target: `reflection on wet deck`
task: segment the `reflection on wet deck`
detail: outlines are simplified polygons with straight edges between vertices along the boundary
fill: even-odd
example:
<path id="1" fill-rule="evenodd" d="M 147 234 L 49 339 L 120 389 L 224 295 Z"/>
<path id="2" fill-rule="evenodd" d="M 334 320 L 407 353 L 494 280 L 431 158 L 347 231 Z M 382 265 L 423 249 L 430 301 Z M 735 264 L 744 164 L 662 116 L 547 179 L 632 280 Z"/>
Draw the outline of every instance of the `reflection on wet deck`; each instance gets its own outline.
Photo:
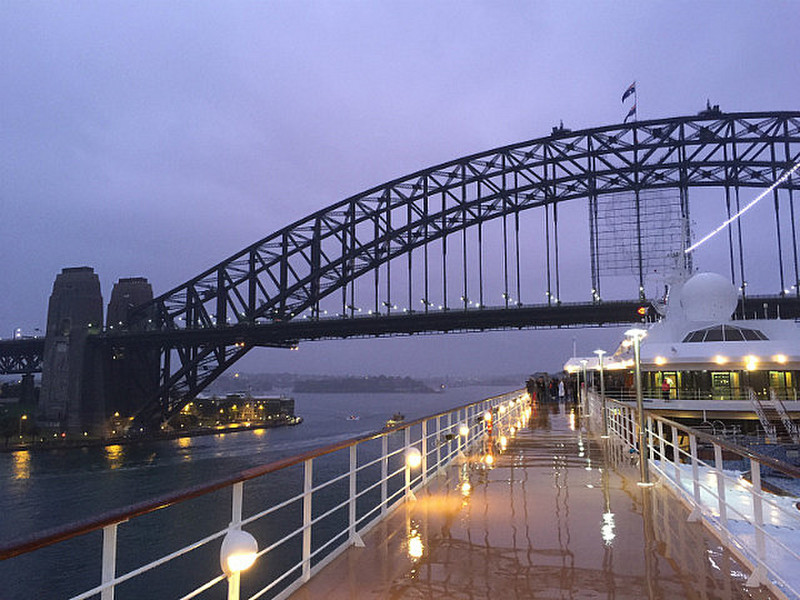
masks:
<path id="1" fill-rule="evenodd" d="M 626 453 L 581 431 L 573 414 L 562 406 L 535 410 L 529 427 L 522 429 L 490 468 L 476 461 L 452 467 L 409 502 L 364 537 L 366 548 L 350 548 L 290 597 L 296 600 L 327 598 L 391 599 L 408 598 L 522 598 L 707 599 L 772 598 L 765 589 L 744 588 L 747 572 L 700 523 L 687 523 L 688 512 L 668 490 L 658 486 L 646 490 L 636 486 L 637 470 Z"/>

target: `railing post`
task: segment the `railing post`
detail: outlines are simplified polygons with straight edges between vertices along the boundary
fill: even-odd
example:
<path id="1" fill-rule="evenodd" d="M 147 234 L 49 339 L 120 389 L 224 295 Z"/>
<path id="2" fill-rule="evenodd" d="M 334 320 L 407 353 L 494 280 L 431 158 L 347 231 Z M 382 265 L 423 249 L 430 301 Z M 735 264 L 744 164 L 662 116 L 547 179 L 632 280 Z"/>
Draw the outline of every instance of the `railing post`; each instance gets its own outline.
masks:
<path id="1" fill-rule="evenodd" d="M 303 526 L 302 559 L 302 575 L 303 581 L 308 581 L 310 577 L 312 538 L 311 534 L 312 508 L 313 470 L 313 459 L 307 459 L 304 463 L 304 484 L 303 507 Z"/>
<path id="2" fill-rule="evenodd" d="M 723 468 L 722 447 L 718 444 L 714 443 L 714 449 L 715 465 L 717 484 L 718 508 L 720 523 L 722 529 L 721 534 L 724 542 L 728 539 L 728 529 L 727 514 L 726 495 Z"/>
<path id="3" fill-rule="evenodd" d="M 384 434 L 381 439 L 382 449 L 381 464 L 381 483 L 380 487 L 381 493 L 381 514 L 384 515 L 387 513 L 388 485 L 388 434 Z"/>
<path id="4" fill-rule="evenodd" d="M 699 468 L 697 456 L 697 450 L 696 437 L 693 433 L 689 433 L 690 452 L 692 471 L 693 493 L 693 508 L 688 518 L 689 521 L 698 521 L 701 517 L 701 505 L 702 507 L 701 491 L 699 479 Z"/>
<path id="5" fill-rule="evenodd" d="M 428 463 L 428 448 L 427 425 L 427 420 L 423 420 L 421 427 L 421 456 L 422 460 L 421 465 L 421 475 L 423 484 L 427 483 Z"/>
<path id="6" fill-rule="evenodd" d="M 441 448 L 442 439 L 441 436 L 441 417 L 440 415 L 436 417 L 436 469 L 438 473 L 442 469 Z"/>
<path id="7" fill-rule="evenodd" d="M 242 515 L 243 493 L 243 482 L 237 482 L 232 487 L 232 500 L 231 521 L 228 529 L 239 529 L 241 525 Z M 237 571 L 233 573 L 227 578 L 228 588 L 228 600 L 239 600 L 240 596 L 240 587 L 241 573 Z"/>
<path id="8" fill-rule="evenodd" d="M 452 412 L 451 410 L 447 415 L 447 427 L 448 435 L 452 436 L 453 433 Z M 449 463 L 453 456 L 452 441 L 452 437 L 448 441 L 447 446 L 446 459 Z M 456 447 L 459 443 L 456 437 Z"/>
<path id="9" fill-rule="evenodd" d="M 653 422 L 653 418 L 648 413 L 647 420 L 647 438 L 648 452 L 649 460 L 654 461 L 655 459 L 655 450 L 653 440 L 654 433 Z"/>
<path id="10" fill-rule="evenodd" d="M 357 547 L 364 547 L 364 543 L 356 530 L 357 487 L 357 444 L 350 445 L 349 456 L 350 460 L 349 479 L 349 499 L 348 508 L 349 530 L 349 541 Z"/>
<path id="11" fill-rule="evenodd" d="M 117 532 L 118 523 L 114 523 L 103 528 L 102 564 L 101 583 L 104 584 L 114 581 L 116 568 Z M 101 593 L 101 600 L 114 600 L 115 586 L 104 589 Z"/>
<path id="12" fill-rule="evenodd" d="M 660 459 L 662 473 L 666 474 L 666 464 L 665 445 L 663 423 L 660 419 L 657 424 L 659 443 L 659 455 L 660 453 L 659 461 Z"/>
<path id="13" fill-rule="evenodd" d="M 756 550 L 756 566 L 745 584 L 748 587 L 757 587 L 763 584 L 767 581 L 765 564 L 765 542 L 763 526 L 763 511 L 761 491 L 760 463 L 752 458 L 750 459 L 752 488 L 751 490 L 753 506 L 753 525 L 755 530 Z"/>
<path id="14" fill-rule="evenodd" d="M 403 459 L 405 478 L 405 495 L 407 499 L 411 496 L 411 470 L 406 460 L 407 453 L 411 446 L 410 443 L 410 427 L 406 427 L 404 430 L 404 448 Z"/>
<path id="15" fill-rule="evenodd" d="M 673 452 L 673 463 L 676 483 L 679 493 L 683 492 L 682 488 L 680 466 L 681 462 L 680 455 L 680 447 L 677 427 L 673 425 L 671 428 Z"/>

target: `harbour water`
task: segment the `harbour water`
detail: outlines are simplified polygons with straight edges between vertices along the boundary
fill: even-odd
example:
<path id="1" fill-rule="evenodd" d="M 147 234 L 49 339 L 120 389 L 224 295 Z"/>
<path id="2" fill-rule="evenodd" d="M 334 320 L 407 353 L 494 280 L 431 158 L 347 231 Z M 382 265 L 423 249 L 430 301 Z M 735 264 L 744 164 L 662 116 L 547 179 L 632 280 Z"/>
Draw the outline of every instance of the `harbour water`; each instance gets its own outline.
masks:
<path id="1" fill-rule="evenodd" d="M 475 386 L 450 389 L 434 394 L 295 394 L 297 414 L 304 418 L 303 423 L 296 426 L 145 443 L 40 452 L 24 451 L 0 454 L 0 539 L 8 540 L 95 516 L 106 511 L 226 476 L 244 469 L 380 429 L 393 413 L 400 412 L 409 420 L 479 400 L 508 390 L 496 387 Z M 80 565 L 92 561 L 75 558 L 82 551 L 95 551 L 97 540 L 75 541 L 76 553 L 58 556 L 46 548 L 22 559 L 0 562 L 0 599 L 19 597 L 24 580 L 39 579 L 37 598 L 65 598 L 74 592 L 76 580 L 83 580 L 83 590 L 97 583 L 100 575 Z M 193 513 L 187 514 L 184 522 L 160 523 L 166 535 L 174 536 L 176 544 L 193 538 L 204 521 L 224 521 L 229 513 L 229 500 L 219 501 L 210 498 L 196 500 Z M 121 571 L 139 565 L 147 554 L 146 541 L 133 539 L 122 550 L 118 559 Z M 168 583 L 162 594 L 152 597 L 170 597 Z M 157 512 L 153 514 L 154 522 L 161 518 Z"/>

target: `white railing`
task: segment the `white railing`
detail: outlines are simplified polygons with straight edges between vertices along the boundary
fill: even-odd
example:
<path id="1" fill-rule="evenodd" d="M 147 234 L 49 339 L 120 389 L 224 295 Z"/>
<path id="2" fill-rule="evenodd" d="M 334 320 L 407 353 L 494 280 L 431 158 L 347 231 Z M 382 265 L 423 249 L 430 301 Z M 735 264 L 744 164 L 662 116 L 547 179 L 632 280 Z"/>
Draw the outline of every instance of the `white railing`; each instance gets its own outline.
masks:
<path id="1" fill-rule="evenodd" d="M 399 505 L 414 498 L 414 492 L 448 465 L 471 451 L 489 452 L 487 430 L 494 429 L 495 439 L 515 432 L 529 414 L 527 394 L 522 389 L 368 435 L 244 471 L 226 479 L 143 503 L 35 538 L 0 544 L 0 558 L 7 563 L 31 557 L 38 549 L 48 547 L 48 553 L 63 545 L 67 546 L 86 534 L 102 529 L 102 547 L 93 551 L 100 559 L 98 585 L 70 597 L 77 600 L 100 596 L 101 600 L 113 600 L 116 591 L 123 586 L 126 593 L 140 589 L 139 598 L 152 593 L 153 578 L 164 568 L 170 595 L 188 600 L 214 588 L 227 585 L 228 599 L 285 598 L 351 545 L 363 546 L 362 536 Z M 226 505 L 230 506 L 229 523 L 171 551 L 161 550 L 158 557 L 119 574 L 117 551 L 126 549 L 120 539 L 132 540 L 149 551 L 158 544 L 168 550 L 177 541 L 164 536 L 162 528 L 154 526 L 152 514 L 175 513 L 174 519 L 195 519 L 199 526 Z M 226 575 L 219 566 L 208 571 L 208 564 L 217 564 L 223 537 L 236 530 L 246 530 L 255 536 L 258 546 L 255 565 L 247 571 Z M 191 503 L 203 501 L 209 514 L 195 514 Z M 420 465 L 415 467 L 405 460 L 416 449 Z M 170 523 L 168 515 L 159 522 Z"/>
<path id="2" fill-rule="evenodd" d="M 767 585 L 779 597 L 800 598 L 800 512 L 796 507 L 797 497 L 777 495 L 766 490 L 762 480 L 762 470 L 766 469 L 800 481 L 800 469 L 659 416 L 648 415 L 646 437 L 648 441 L 645 455 L 651 471 L 670 486 L 691 509 L 689 520 L 702 520 L 735 555 L 752 569 L 747 586 Z M 637 454 L 638 422 L 634 407 L 606 398 L 606 415 L 609 433 L 613 441 L 629 448 L 632 454 Z M 597 394 L 590 393 L 588 410 L 593 430 L 602 419 L 602 403 Z"/>

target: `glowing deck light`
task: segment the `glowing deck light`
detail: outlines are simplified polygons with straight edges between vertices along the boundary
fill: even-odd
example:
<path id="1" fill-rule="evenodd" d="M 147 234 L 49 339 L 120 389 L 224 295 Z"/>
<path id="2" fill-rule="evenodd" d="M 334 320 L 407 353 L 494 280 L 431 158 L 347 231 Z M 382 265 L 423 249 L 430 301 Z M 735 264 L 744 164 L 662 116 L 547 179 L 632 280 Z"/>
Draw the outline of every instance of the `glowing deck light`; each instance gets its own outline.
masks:
<path id="1" fill-rule="evenodd" d="M 469 433 L 469 428 L 466 424 L 462 424 L 459 428 L 459 434 L 463 437 L 467 437 Z"/>
<path id="2" fill-rule="evenodd" d="M 665 357 L 661 356 L 656 356 L 654 359 L 655 364 L 660 366 L 665 364 L 667 363 L 667 359 Z"/>
<path id="3" fill-rule="evenodd" d="M 487 454 L 485 457 L 484 461 L 487 466 L 492 466 L 494 462 L 494 458 L 492 454 Z"/>
<path id="4" fill-rule="evenodd" d="M 783 354 L 778 354 L 773 357 L 773 358 L 777 363 L 781 364 L 785 364 L 788 360 L 787 356 Z"/>
<path id="5" fill-rule="evenodd" d="M 486 411 L 483 416 L 484 421 L 490 422 L 492 419 L 492 414 L 490 411 Z"/>
<path id="6" fill-rule="evenodd" d="M 504 405 L 500 405 L 498 409 L 499 414 L 501 415 L 505 414 L 506 410 L 506 406 Z"/>
<path id="7" fill-rule="evenodd" d="M 778 186 L 787 180 L 800 166 L 800 160 L 793 167 L 784 173 L 781 177 L 738 212 L 726 220 L 715 229 L 695 243 L 687 248 L 684 252 L 686 255 L 723 230 L 733 222 L 739 218 Z"/>
<path id="8" fill-rule="evenodd" d="M 460 490 L 462 494 L 462 495 L 467 496 L 471 493 L 471 483 L 467 480 L 465 480 L 461 485 Z"/>
<path id="9" fill-rule="evenodd" d="M 252 535 L 240 529 L 231 529 L 226 534 L 223 540 L 220 552 L 220 564 L 225 574 L 229 576 L 247 569 L 253 565 L 257 557 L 258 547 L 256 540 Z"/>
<path id="10" fill-rule="evenodd" d="M 724 356 L 720 355 L 714 355 L 713 360 L 716 364 L 720 365 L 724 365 L 728 362 L 728 358 Z"/>
<path id="11" fill-rule="evenodd" d="M 507 438 L 504 434 L 499 437 L 499 444 L 502 450 L 505 450 L 507 446 Z"/>
<path id="12" fill-rule="evenodd" d="M 422 460 L 422 456 L 420 451 L 416 448 L 410 448 L 406 453 L 406 463 L 409 468 L 413 469 L 418 468 L 421 464 Z"/>
<path id="13" fill-rule="evenodd" d="M 746 370 L 751 371 L 756 370 L 758 366 L 758 357 L 752 355 L 748 355 L 744 357 L 745 364 Z"/>

